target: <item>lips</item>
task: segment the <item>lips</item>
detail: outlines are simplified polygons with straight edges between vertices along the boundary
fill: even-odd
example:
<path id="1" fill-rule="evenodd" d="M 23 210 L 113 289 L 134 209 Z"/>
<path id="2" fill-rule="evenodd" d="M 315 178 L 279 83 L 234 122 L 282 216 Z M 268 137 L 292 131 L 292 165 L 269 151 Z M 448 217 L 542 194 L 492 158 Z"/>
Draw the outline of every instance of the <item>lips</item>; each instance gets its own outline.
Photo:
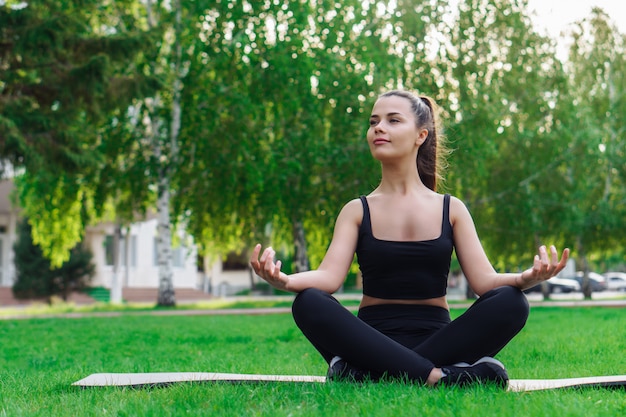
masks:
<path id="1" fill-rule="evenodd" d="M 373 142 L 374 145 L 379 145 L 387 143 L 389 143 L 389 140 L 382 138 L 375 138 Z"/>

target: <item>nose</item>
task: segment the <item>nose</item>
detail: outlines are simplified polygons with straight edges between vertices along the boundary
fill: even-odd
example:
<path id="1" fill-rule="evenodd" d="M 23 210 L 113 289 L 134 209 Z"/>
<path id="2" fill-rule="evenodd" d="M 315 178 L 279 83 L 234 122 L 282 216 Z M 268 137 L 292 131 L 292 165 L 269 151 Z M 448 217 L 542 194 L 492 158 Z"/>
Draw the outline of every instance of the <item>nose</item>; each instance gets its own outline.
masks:
<path id="1" fill-rule="evenodd" d="M 385 130 L 384 126 L 384 122 L 382 121 L 380 121 L 374 125 L 374 131 L 375 133 L 384 132 Z"/>

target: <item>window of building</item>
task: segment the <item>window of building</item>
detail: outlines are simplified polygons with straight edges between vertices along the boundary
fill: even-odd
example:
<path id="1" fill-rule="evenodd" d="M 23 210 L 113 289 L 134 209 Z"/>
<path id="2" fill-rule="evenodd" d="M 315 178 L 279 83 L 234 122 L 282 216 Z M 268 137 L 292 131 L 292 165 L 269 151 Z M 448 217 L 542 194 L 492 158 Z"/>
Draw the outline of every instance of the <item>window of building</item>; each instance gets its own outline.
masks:
<path id="1" fill-rule="evenodd" d="M 121 236 L 120 241 L 119 254 L 120 264 L 121 268 L 127 265 L 126 258 L 127 254 L 129 258 L 128 266 L 132 267 L 137 267 L 137 236 L 131 235 L 129 238 L 129 252 L 126 251 L 126 240 L 125 236 Z M 113 266 L 113 235 L 106 235 L 104 244 L 105 250 L 105 264 L 108 266 Z"/>
<path id="2" fill-rule="evenodd" d="M 249 258 L 244 253 L 230 252 L 226 258 L 223 262 L 223 267 L 222 265 L 223 270 L 245 270 L 249 268 Z"/>

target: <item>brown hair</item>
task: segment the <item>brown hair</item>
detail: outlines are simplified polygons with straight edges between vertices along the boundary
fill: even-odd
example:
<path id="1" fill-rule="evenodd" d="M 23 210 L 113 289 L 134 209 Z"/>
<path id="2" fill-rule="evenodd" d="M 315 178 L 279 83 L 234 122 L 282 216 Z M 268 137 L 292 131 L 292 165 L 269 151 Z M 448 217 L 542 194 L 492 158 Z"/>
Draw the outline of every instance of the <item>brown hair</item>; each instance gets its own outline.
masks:
<path id="1" fill-rule="evenodd" d="M 409 92 L 400 90 L 392 90 L 380 95 L 379 98 L 394 96 L 405 98 L 411 102 L 411 108 L 415 117 L 417 127 L 427 129 L 428 135 L 426 139 L 420 147 L 416 161 L 418 173 L 423 183 L 431 190 L 436 191 L 437 185 L 437 181 L 443 179 L 440 173 L 443 169 L 445 157 L 447 153 L 442 135 L 437 132 L 441 131 L 437 114 L 439 109 L 434 100 L 426 96 L 417 96 Z"/>

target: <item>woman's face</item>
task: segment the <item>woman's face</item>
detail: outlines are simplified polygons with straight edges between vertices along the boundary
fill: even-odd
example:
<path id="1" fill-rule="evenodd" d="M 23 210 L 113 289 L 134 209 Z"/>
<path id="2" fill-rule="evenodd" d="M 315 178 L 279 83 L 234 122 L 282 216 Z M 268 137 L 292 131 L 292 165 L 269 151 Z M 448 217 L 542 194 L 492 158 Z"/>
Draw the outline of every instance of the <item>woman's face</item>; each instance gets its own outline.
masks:
<path id="1" fill-rule="evenodd" d="M 389 158 L 416 154 L 419 147 L 427 137 L 428 131 L 417 127 L 415 116 L 411 108 L 411 103 L 408 99 L 398 96 L 381 97 L 375 104 L 371 113 L 367 135 L 367 140 L 373 156 L 381 161 Z"/>

